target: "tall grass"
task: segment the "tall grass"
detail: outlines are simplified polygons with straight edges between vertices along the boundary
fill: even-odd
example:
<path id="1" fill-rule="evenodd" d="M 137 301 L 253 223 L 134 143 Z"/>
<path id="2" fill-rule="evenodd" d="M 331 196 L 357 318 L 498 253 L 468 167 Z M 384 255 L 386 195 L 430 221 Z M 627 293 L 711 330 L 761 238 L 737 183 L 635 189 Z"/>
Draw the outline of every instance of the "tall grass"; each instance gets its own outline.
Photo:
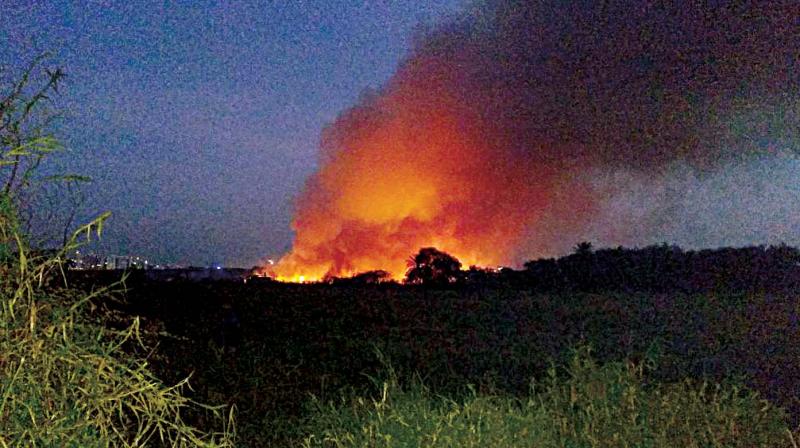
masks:
<path id="1" fill-rule="evenodd" d="M 544 380 L 533 385 L 526 400 L 498 394 L 479 393 L 472 390 L 462 398 L 454 399 L 432 394 L 420 381 L 414 381 L 407 387 L 401 386 L 390 368 L 385 381 L 377 382 L 374 397 L 344 397 L 334 402 L 313 401 L 304 447 L 660 447 L 792 447 L 794 442 L 785 422 L 783 412 L 751 392 L 732 386 L 723 386 L 686 380 L 680 383 L 647 385 L 642 366 L 616 362 L 598 365 L 583 347 L 575 352 L 564 373 L 552 367 Z"/>
<path id="2" fill-rule="evenodd" d="M 164 386 L 150 371 L 146 361 L 129 356 L 120 349 L 124 344 L 140 340 L 138 320 L 134 318 L 128 327 L 120 331 L 110 330 L 89 320 L 87 308 L 122 287 L 122 282 L 85 294 L 51 284 L 59 280 L 66 254 L 80 245 L 80 239 L 100 234 L 107 214 L 78 229 L 61 249 L 48 255 L 38 255 L 29 249 L 19 228 L 9 197 L 0 196 L 0 252 L 0 304 L 0 446 L 84 447 L 99 446 L 149 446 L 156 444 L 175 446 L 233 446 L 233 414 L 222 409 L 198 404 L 185 397 L 186 379 L 173 386 Z M 219 432 L 204 433 L 184 423 L 182 414 L 191 408 L 205 410 L 219 421 Z"/>
<path id="3" fill-rule="evenodd" d="M 124 288 L 124 281 L 84 293 L 67 285 L 63 270 L 69 254 L 95 235 L 100 236 L 108 213 L 79 228 L 55 251 L 32 250 L 19 219 L 20 196 L 31 184 L 31 176 L 42 160 L 60 148 L 58 142 L 37 125 L 30 123 L 38 104 L 48 99 L 63 74 L 60 70 L 48 71 L 48 82 L 30 98 L 25 97 L 27 82 L 41 58 L 36 60 L 0 103 L 0 173 L 7 178 L 0 192 L 0 447 L 110 447 L 175 446 L 227 447 L 234 445 L 233 411 L 192 402 L 186 395 L 187 379 L 168 387 L 152 374 L 146 360 L 135 357 L 122 347 L 141 342 L 138 318 L 133 318 L 119 330 L 114 330 L 90 318 L 90 310 Z M 184 422 L 183 415 L 189 413 L 207 413 L 216 423 L 217 431 L 201 431 Z"/>

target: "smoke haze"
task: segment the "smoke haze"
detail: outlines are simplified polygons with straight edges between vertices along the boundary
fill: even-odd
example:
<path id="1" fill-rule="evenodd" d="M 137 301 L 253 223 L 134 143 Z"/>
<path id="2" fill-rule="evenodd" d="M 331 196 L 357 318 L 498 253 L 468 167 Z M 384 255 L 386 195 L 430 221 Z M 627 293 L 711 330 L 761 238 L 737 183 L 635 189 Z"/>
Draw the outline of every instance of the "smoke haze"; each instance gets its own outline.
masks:
<path id="1" fill-rule="evenodd" d="M 361 102 L 340 115 L 321 136 L 320 170 L 310 178 L 296 204 L 294 249 L 277 265 L 276 274 L 284 279 L 311 279 L 381 268 L 402 277 L 408 257 L 421 247 L 436 246 L 470 265 L 517 265 L 528 259 L 564 253 L 579 240 L 589 239 L 600 245 L 640 245 L 663 241 L 697 247 L 796 240 L 800 226 L 798 145 L 800 124 L 800 8 L 787 2 L 708 6 L 646 2 L 494 1 L 480 4 L 455 21 L 418 36 L 416 47 L 381 91 L 365 94 Z"/>

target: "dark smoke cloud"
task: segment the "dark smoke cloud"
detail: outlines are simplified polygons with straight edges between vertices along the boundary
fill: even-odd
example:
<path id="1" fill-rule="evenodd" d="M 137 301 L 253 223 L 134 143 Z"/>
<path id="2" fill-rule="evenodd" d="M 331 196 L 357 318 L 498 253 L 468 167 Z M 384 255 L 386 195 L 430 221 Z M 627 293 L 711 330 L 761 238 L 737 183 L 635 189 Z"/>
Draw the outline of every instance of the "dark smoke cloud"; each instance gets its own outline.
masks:
<path id="1" fill-rule="evenodd" d="M 756 243 L 795 237 L 800 229 L 797 188 L 800 171 L 795 155 L 800 150 L 800 7 L 794 2 L 532 1 L 491 1 L 475 7 L 458 20 L 419 36 L 413 51 L 384 89 L 342 115 L 323 135 L 322 171 L 312 178 L 298 204 L 296 252 L 309 259 L 323 257 L 321 248 L 335 246 L 344 257 L 359 251 L 339 236 L 364 227 L 338 216 L 339 211 L 317 212 L 326 203 L 336 203 L 343 180 L 364 172 L 335 168 L 345 159 L 375 160 L 369 138 L 379 134 L 386 142 L 398 138 L 416 147 L 420 177 L 441 158 L 455 158 L 458 162 L 442 161 L 457 182 L 480 181 L 482 193 L 470 192 L 461 200 L 437 187 L 431 191 L 443 200 L 440 212 L 462 214 L 455 226 L 505 227 L 505 243 L 491 260 L 517 264 L 527 258 L 563 253 L 579 239 L 592 239 L 599 243 L 633 245 L 667 241 L 693 246 Z M 327 235 L 308 239 L 303 226 L 310 218 L 327 222 Z M 449 141 L 439 133 L 442 125 L 457 135 L 450 152 L 442 149 Z M 481 240 L 481 233 L 472 228 L 460 235 L 466 244 Z"/>
<path id="2" fill-rule="evenodd" d="M 800 148 L 800 6 L 795 2 L 610 2 L 530 2 L 496 1 L 483 5 L 460 22 L 426 36 L 401 72 L 441 70 L 442 88 L 457 96 L 480 117 L 482 133 L 499 157 L 512 157 L 546 170 L 555 177 L 547 216 L 530 226 L 521 256 L 564 252 L 578 238 L 593 239 L 603 244 L 643 244 L 668 240 L 692 246 L 799 240 L 800 215 L 796 200 L 800 174 L 795 156 Z"/>
<path id="3" fill-rule="evenodd" d="M 539 161 L 557 161 L 559 166 L 574 160 L 586 160 L 649 170 L 680 158 L 696 164 L 713 164 L 722 156 L 741 152 L 731 148 L 743 140 L 777 140 L 797 122 L 796 105 L 800 74 L 800 7 L 795 3 L 765 2 L 731 6 L 703 6 L 677 2 L 665 6 L 663 2 L 493 2 L 458 24 L 424 38 L 399 77 L 413 72 L 411 82 L 432 72 L 447 85 L 436 85 L 473 107 L 485 121 L 485 131 L 498 141 L 498 150 L 520 152 Z M 729 114 L 732 108 L 752 112 L 743 129 L 730 129 Z"/>

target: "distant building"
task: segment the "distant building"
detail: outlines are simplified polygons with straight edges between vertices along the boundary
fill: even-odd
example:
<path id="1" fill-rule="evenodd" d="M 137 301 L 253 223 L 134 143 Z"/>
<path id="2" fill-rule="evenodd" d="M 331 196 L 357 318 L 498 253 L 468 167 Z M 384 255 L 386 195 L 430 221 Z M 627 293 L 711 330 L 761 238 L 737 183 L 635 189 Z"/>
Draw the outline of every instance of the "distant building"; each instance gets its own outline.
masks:
<path id="1" fill-rule="evenodd" d="M 69 259 L 69 268 L 79 270 L 104 269 L 105 258 L 93 253 L 86 254 L 76 250 Z"/>
<path id="2" fill-rule="evenodd" d="M 79 251 L 75 251 L 69 258 L 69 263 L 70 269 L 83 270 L 108 270 L 145 269 L 161 268 L 161 265 L 154 265 L 147 259 L 141 256 L 123 255 L 110 255 L 84 254 Z"/>

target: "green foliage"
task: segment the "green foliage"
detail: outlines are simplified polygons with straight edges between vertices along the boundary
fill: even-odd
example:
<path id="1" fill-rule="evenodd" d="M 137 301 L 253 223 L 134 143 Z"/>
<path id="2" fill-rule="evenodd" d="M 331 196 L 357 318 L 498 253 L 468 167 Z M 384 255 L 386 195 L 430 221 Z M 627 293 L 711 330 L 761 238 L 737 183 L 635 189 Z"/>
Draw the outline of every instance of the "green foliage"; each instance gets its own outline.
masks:
<path id="1" fill-rule="evenodd" d="M 613 362 L 600 366 L 592 358 L 586 348 L 575 351 L 564 375 L 550 367 L 544 380 L 532 386 L 530 395 L 525 399 L 496 394 L 478 393 L 473 389 L 464 397 L 456 400 L 431 393 L 420 381 L 413 381 L 409 388 L 402 387 L 390 369 L 387 381 L 378 384 L 376 397 L 343 397 L 337 402 L 314 401 L 303 447 L 532 447 L 769 447 L 792 446 L 793 436 L 785 425 L 783 413 L 755 394 L 733 386 L 725 387 L 689 381 L 647 386 L 641 365 Z"/>
<path id="2" fill-rule="evenodd" d="M 38 70 L 40 65 L 49 58 L 49 54 L 43 54 L 30 63 L 19 79 L 7 86 L 1 86 L 4 91 L 0 96 L 0 171 L 4 175 L 2 192 L 14 199 L 19 192 L 30 187 L 31 177 L 42 161 L 48 156 L 62 148 L 57 139 L 48 132 L 48 126 L 57 115 L 46 106 L 53 101 L 52 95 L 58 93 L 58 88 L 66 74 L 60 69 L 50 69 Z M 44 74 L 44 81 L 38 83 L 40 71 Z"/>
<path id="3" fill-rule="evenodd" d="M 39 101 L 48 99 L 45 93 L 56 88 L 61 71 L 48 72 L 49 83 L 30 98 L 24 97 L 24 87 L 31 73 L 32 66 L 8 96 L 0 99 L 0 169 L 9 168 L 10 172 L 0 196 L 0 447 L 133 447 L 158 445 L 179 446 L 225 447 L 233 445 L 233 411 L 199 404 L 186 397 L 187 379 L 167 387 L 152 373 L 146 360 L 131 356 L 126 347 L 141 343 L 138 318 L 134 317 L 120 330 L 113 330 L 90 318 L 91 311 L 123 289 L 125 279 L 105 287 L 84 292 L 68 287 L 63 270 L 68 254 L 102 232 L 108 213 L 72 232 L 60 249 L 48 252 L 32 250 L 20 226 L 15 196 L 26 187 L 29 175 L 45 155 L 58 147 L 57 141 L 35 129 L 26 131 L 25 123 Z M 218 431 L 203 432 L 184 422 L 183 413 L 206 412 L 217 423 Z"/>

